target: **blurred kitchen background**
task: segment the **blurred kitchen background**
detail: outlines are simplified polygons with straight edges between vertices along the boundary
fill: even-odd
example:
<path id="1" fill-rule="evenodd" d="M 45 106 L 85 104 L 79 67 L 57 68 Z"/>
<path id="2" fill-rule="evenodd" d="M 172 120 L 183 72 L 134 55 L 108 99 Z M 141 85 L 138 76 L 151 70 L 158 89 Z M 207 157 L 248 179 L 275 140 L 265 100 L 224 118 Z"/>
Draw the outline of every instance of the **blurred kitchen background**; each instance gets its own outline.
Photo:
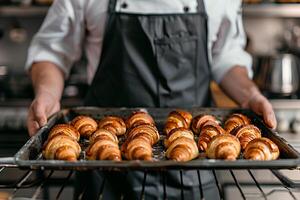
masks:
<path id="1" fill-rule="evenodd" d="M 300 63 L 298 60 L 300 56 L 300 2 L 296 0 L 254 0 L 250 1 L 248 0 L 243 3 L 242 13 L 244 20 L 244 24 L 247 35 L 247 50 L 253 55 L 254 61 L 254 78 L 258 85 L 266 96 L 271 99 L 276 111 L 277 117 L 279 121 L 278 131 L 294 141 L 298 131 L 300 137 Z M 28 46 L 34 33 L 37 32 L 51 4 L 52 0 L 0 0 L 0 136 L 0 155 L 13 155 L 24 143 L 28 138 L 26 128 L 26 119 L 27 109 L 33 97 L 33 93 L 29 78 L 24 70 L 24 64 L 26 59 Z M 81 105 L 87 87 L 86 80 L 85 61 L 84 57 L 80 62 L 76 63 L 72 71 L 70 78 L 66 83 L 62 103 L 63 107 L 67 107 Z M 230 101 L 225 101 L 226 97 L 225 98 L 213 84 L 212 88 L 215 93 L 216 101 L 221 101 L 220 105 L 226 107 L 235 105 Z"/>

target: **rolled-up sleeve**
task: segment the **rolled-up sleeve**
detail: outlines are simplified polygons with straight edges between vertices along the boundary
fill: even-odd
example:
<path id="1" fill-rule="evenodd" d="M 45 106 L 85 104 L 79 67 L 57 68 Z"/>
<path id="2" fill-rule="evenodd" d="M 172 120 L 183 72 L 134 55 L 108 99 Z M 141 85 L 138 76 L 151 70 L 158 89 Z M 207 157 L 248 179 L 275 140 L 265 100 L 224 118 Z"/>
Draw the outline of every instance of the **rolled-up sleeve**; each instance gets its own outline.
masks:
<path id="1" fill-rule="evenodd" d="M 212 67 L 212 74 L 213 78 L 217 83 L 221 82 L 225 74 L 233 67 L 237 65 L 242 66 L 247 68 L 249 77 L 252 78 L 252 58 L 244 49 L 246 43 L 246 39 L 242 21 L 242 16 L 240 8 L 240 3 L 235 3 L 235 5 L 228 5 L 227 14 L 223 18 L 220 24 L 220 28 L 217 35 L 217 39 L 212 46 L 212 59 L 211 63 Z M 239 2 L 237 1 L 230 1 L 233 2 Z"/>
<path id="2" fill-rule="evenodd" d="M 81 14 L 79 13 L 80 9 L 75 9 L 74 0 L 55 0 L 52 6 L 49 10 L 47 15 L 40 29 L 33 39 L 29 48 L 27 60 L 25 67 L 26 70 L 30 70 L 33 63 L 41 61 L 48 61 L 54 63 L 64 72 L 66 79 L 70 72 L 72 66 L 74 62 L 80 58 L 82 50 L 81 46 L 82 36 L 83 32 L 80 27 L 81 20 L 80 19 Z"/>

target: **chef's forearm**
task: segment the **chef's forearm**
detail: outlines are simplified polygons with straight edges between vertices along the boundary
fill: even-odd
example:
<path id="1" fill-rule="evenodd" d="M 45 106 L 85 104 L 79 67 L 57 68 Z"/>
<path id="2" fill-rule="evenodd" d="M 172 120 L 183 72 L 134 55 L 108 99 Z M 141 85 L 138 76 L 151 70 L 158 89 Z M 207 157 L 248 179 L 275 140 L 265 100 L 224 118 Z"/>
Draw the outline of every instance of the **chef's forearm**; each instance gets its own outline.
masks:
<path id="1" fill-rule="evenodd" d="M 224 76 L 220 84 L 221 87 L 227 95 L 228 95 L 241 106 L 244 107 L 248 107 L 248 102 L 249 104 L 250 99 L 257 95 L 261 95 L 260 92 L 253 81 L 248 77 L 248 72 L 246 68 L 244 67 L 239 66 L 235 66 L 229 70 Z"/>
<path id="2" fill-rule="evenodd" d="M 42 93 L 47 93 L 57 100 L 60 100 L 63 91 L 64 85 L 64 75 L 62 71 L 53 63 L 49 62 L 37 62 L 32 65 L 32 67 L 30 73 L 36 97 L 37 96 L 44 94 Z"/>

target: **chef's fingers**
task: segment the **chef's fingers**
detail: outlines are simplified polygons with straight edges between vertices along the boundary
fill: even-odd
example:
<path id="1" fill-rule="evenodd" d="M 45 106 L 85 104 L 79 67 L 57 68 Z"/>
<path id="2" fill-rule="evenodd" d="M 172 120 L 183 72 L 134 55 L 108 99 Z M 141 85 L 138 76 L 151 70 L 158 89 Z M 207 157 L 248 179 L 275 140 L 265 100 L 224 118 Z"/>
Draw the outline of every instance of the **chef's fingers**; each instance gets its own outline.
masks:
<path id="1" fill-rule="evenodd" d="M 35 119 L 34 114 L 32 108 L 33 107 L 30 107 L 28 112 L 27 123 L 27 127 L 29 135 L 32 136 L 36 133 L 39 128 L 40 128 L 38 123 Z"/>
<path id="2" fill-rule="evenodd" d="M 35 119 L 38 123 L 40 127 L 45 126 L 47 122 L 46 107 L 47 106 L 43 105 L 45 104 L 38 101 L 36 101 L 33 105 L 33 110 L 35 117 Z"/>
<path id="3" fill-rule="evenodd" d="M 273 110 L 272 106 L 266 99 L 263 104 L 262 110 L 263 116 L 265 122 L 270 128 L 275 129 L 277 125 L 277 123 L 274 111 Z"/>

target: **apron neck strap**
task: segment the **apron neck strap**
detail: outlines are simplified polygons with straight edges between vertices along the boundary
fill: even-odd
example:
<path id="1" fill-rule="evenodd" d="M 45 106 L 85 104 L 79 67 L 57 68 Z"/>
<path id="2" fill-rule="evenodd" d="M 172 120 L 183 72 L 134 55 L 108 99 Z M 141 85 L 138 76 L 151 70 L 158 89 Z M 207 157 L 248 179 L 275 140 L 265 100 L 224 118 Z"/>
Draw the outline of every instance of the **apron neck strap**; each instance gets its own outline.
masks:
<path id="1" fill-rule="evenodd" d="M 206 13 L 205 5 L 204 4 L 204 0 L 197 0 L 198 4 L 197 9 L 199 13 Z"/>
<path id="2" fill-rule="evenodd" d="M 113 13 L 115 10 L 116 5 L 117 1 L 118 0 L 109 0 L 108 12 L 111 13 Z"/>

